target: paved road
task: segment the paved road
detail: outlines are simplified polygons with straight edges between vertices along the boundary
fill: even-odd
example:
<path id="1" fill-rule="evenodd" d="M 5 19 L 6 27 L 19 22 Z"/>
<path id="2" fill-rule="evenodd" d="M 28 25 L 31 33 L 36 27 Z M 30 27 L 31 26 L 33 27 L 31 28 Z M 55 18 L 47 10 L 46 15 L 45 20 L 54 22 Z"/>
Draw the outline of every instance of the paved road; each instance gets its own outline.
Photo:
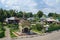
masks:
<path id="1" fill-rule="evenodd" d="M 60 40 L 60 31 L 55 31 L 53 32 L 48 34 L 44 36 L 39 36 L 31 38 L 18 38 L 13 40 Z"/>

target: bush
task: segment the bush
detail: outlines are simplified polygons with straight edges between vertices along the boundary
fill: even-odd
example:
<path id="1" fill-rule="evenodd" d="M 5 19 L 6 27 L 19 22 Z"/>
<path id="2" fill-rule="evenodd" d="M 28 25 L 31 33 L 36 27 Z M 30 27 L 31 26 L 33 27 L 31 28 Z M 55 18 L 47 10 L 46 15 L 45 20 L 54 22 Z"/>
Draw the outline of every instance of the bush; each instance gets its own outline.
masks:
<path id="1" fill-rule="evenodd" d="M 0 38 L 4 37 L 5 35 L 5 31 L 4 27 L 2 23 L 0 23 Z"/>
<path id="2" fill-rule="evenodd" d="M 15 30 L 19 29 L 19 25 L 17 24 L 8 24 L 8 27 L 14 30 Z"/>
<path id="3" fill-rule="evenodd" d="M 36 26 L 37 30 L 41 31 L 43 29 L 42 25 L 38 24 L 36 24 Z"/>
<path id="4" fill-rule="evenodd" d="M 58 24 L 51 24 L 47 32 L 56 31 L 54 30 L 59 30 L 60 29 L 60 25 Z"/>
<path id="5" fill-rule="evenodd" d="M 1 29 L 0 34 L 0 38 L 4 37 L 5 35 L 5 31 L 2 31 Z"/>
<path id="6" fill-rule="evenodd" d="M 12 32 L 13 32 L 10 28 L 10 36 L 13 37 L 11 38 L 16 37 Z"/>
<path id="7" fill-rule="evenodd" d="M 41 31 L 43 29 L 42 25 L 38 24 L 34 25 L 32 25 L 32 29 L 35 30 Z"/>

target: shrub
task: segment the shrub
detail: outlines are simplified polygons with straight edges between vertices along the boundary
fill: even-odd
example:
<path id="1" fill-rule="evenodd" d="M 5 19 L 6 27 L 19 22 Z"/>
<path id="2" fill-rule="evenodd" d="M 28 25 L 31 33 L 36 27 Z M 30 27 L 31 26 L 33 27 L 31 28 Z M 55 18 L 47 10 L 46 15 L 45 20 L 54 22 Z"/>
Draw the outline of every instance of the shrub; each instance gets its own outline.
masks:
<path id="1" fill-rule="evenodd" d="M 0 22 L 0 38 L 4 37 L 5 35 L 5 31 L 3 23 Z"/>
<path id="2" fill-rule="evenodd" d="M 0 23 L 0 38 L 4 37 L 5 35 L 5 31 L 4 27 L 2 23 Z"/>
<path id="3" fill-rule="evenodd" d="M 37 30 L 41 31 L 43 27 L 42 25 L 38 24 L 36 24 L 36 26 Z"/>
<path id="4" fill-rule="evenodd" d="M 10 28 L 10 36 L 13 37 L 11 38 L 16 37 L 12 32 L 13 32 Z"/>
<path id="5" fill-rule="evenodd" d="M 8 24 L 8 27 L 14 30 L 15 30 L 19 29 L 19 25 L 17 24 Z"/>
<path id="6" fill-rule="evenodd" d="M 5 31 L 0 31 L 0 38 L 4 37 L 5 35 Z"/>
<path id="7" fill-rule="evenodd" d="M 32 29 L 40 31 L 43 29 L 42 25 L 38 24 L 34 25 L 32 25 Z"/>
<path id="8" fill-rule="evenodd" d="M 54 30 L 59 30 L 60 29 L 60 25 L 58 24 L 51 24 L 47 32 L 56 31 Z"/>

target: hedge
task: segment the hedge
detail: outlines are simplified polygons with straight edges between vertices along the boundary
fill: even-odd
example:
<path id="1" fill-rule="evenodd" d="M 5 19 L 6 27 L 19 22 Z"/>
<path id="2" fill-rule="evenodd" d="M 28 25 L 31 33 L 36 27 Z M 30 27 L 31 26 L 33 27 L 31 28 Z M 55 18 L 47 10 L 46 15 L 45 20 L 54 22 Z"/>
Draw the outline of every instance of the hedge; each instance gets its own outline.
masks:
<path id="1" fill-rule="evenodd" d="M 5 35 L 5 31 L 0 31 L 0 38 L 4 37 Z"/>
<path id="2" fill-rule="evenodd" d="M 37 25 L 32 25 L 32 28 L 30 29 L 35 30 L 41 31 L 43 28 L 41 24 L 35 24 Z"/>
<path id="3" fill-rule="evenodd" d="M 4 37 L 5 35 L 5 30 L 3 25 L 0 21 L 0 38 Z"/>
<path id="4" fill-rule="evenodd" d="M 17 24 L 8 24 L 7 26 L 12 29 L 15 30 L 19 29 L 19 25 Z"/>
<path id="5" fill-rule="evenodd" d="M 48 31 L 45 32 L 49 32 L 54 31 L 56 30 L 59 30 L 60 29 L 60 25 L 58 24 L 51 24 L 49 28 L 48 27 Z"/>

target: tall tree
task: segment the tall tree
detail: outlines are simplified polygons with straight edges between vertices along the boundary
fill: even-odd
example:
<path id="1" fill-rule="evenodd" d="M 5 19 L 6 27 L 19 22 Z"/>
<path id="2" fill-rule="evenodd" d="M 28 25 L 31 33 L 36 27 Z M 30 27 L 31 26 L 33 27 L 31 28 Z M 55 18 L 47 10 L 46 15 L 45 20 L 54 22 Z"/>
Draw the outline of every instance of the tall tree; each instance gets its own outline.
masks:
<path id="1" fill-rule="evenodd" d="M 23 15 L 23 13 L 24 12 L 20 11 L 18 12 L 17 12 L 16 16 L 20 18 L 21 17 L 22 19 Z"/>
<path id="2" fill-rule="evenodd" d="M 0 22 L 3 22 L 4 20 L 4 10 L 2 9 L 0 9 Z"/>
<path id="3" fill-rule="evenodd" d="M 49 13 L 48 16 L 50 17 L 57 18 L 59 15 L 56 13 Z"/>
<path id="4" fill-rule="evenodd" d="M 40 19 L 43 15 L 43 12 L 42 11 L 38 11 L 37 14 L 37 15 Z"/>
<path id="5" fill-rule="evenodd" d="M 33 17 L 33 16 L 32 12 L 28 12 L 27 14 L 26 12 L 27 18 L 32 17 Z"/>
<path id="6" fill-rule="evenodd" d="M 53 17 L 54 13 L 49 13 L 48 15 L 49 17 Z"/>
<path id="7" fill-rule="evenodd" d="M 11 10 L 13 9 L 9 10 L 8 12 L 11 17 L 16 15 L 16 14 L 15 10 Z"/>

